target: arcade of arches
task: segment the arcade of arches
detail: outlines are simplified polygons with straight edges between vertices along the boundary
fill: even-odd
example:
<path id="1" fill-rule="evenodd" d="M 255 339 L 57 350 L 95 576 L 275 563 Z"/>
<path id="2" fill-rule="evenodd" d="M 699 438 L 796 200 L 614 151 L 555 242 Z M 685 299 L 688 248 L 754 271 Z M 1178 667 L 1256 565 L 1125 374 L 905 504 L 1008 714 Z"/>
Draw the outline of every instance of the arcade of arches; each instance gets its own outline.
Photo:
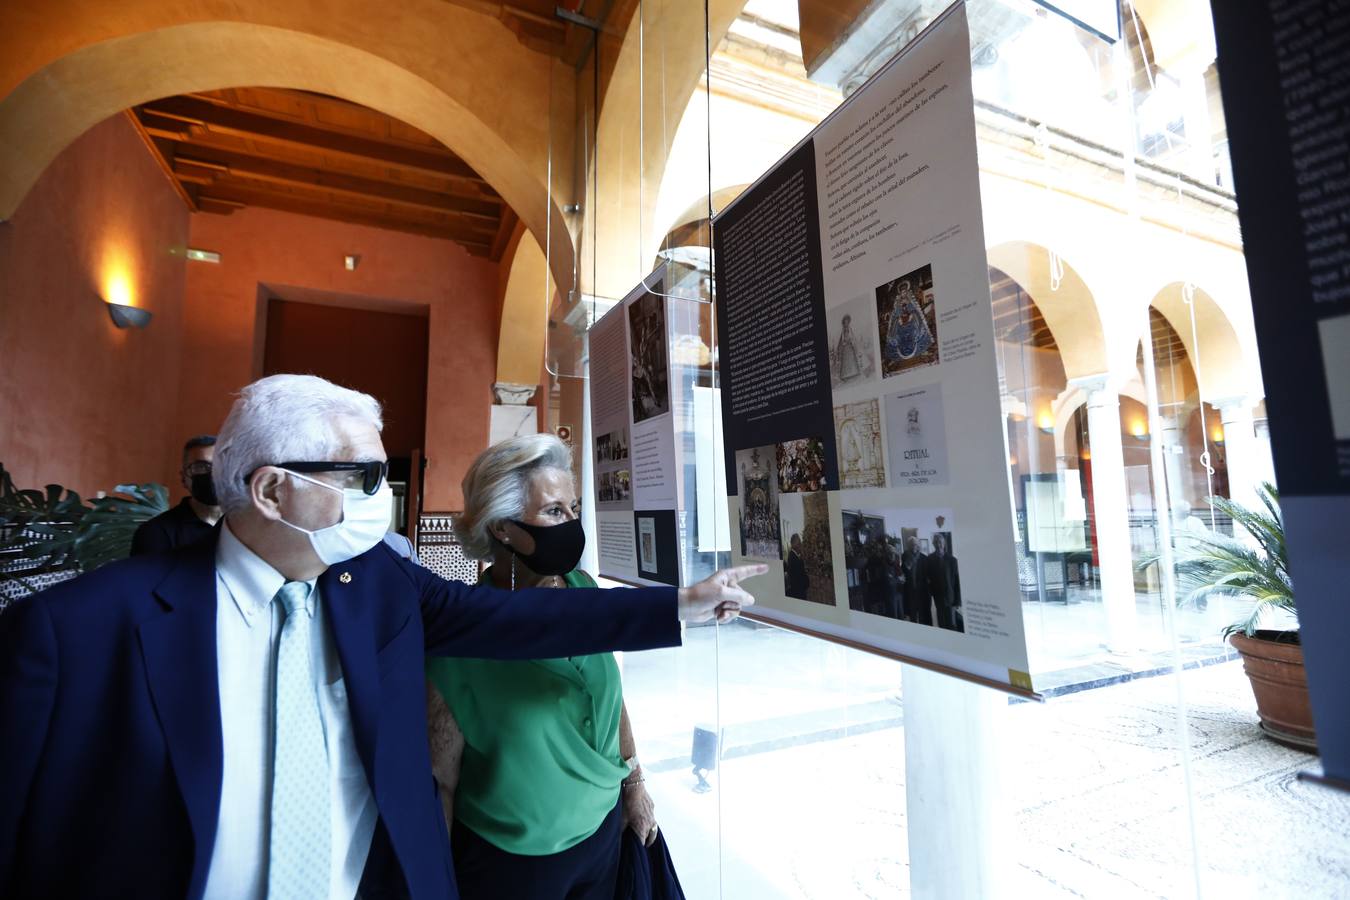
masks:
<path id="1" fill-rule="evenodd" d="M 756 0 L 694 4 L 623 2 L 576 11 L 604 19 L 598 45 L 585 27 L 524 6 L 417 0 L 379 17 L 358 3 L 236 3 L 227 22 L 207 3 L 61 1 L 0 9 L 0 271 L 6 279 L 1 410 L 10 419 L 37 384 L 75 416 L 30 416 L 32 426 L 0 433 L 0 458 L 19 482 L 59 481 L 89 493 L 126 480 L 173 482 L 175 436 L 214 430 L 235 389 L 263 372 L 268 304 L 277 298 L 426 318 L 428 371 L 406 447 L 427 456 L 426 508 L 455 508 L 462 465 L 489 439 L 496 383 L 538 408 L 532 427 L 582 424 L 581 391 L 576 369 L 576 307 L 617 299 L 661 256 L 706 259 L 708 210 L 720 208 L 804 134 L 885 57 L 855 22 L 865 10 Z M 1140 339 L 1153 333 L 1174 515 L 1202 512 L 1212 491 L 1247 500 L 1270 473 L 1250 306 L 1226 164 L 1211 41 L 1195 40 L 1196 2 L 1126 6 L 1125 50 L 1113 56 L 1042 19 L 1016 22 L 989 3 L 972 5 L 976 69 L 985 223 L 1004 362 L 1012 478 L 1094 462 L 1082 488 L 1094 516 L 1094 563 L 1107 590 L 1130 591 L 1130 530 L 1147 476 Z M 1128 171 L 1109 153 L 1112 94 L 1123 77 L 1135 108 L 1137 165 Z M 117 333 L 87 310 L 114 291 L 157 316 L 146 334 Z M 943 3 L 896 4 L 894 36 L 914 33 Z M 221 254 L 216 265 L 185 260 L 187 246 Z M 1031 70 L 1025 59 L 1039 52 L 1055 61 Z"/>
<path id="2" fill-rule="evenodd" d="M 697 336 L 672 352 L 715 384 L 710 221 L 949 4 L 950 0 L 405 0 L 383 5 L 353 0 L 19 0 L 0 6 L 0 462 L 20 487 L 61 483 L 87 496 L 125 482 L 161 482 L 178 499 L 182 439 L 217 430 L 236 390 L 265 373 L 303 368 L 376 394 L 386 406 L 388 451 L 412 491 L 418 459 L 427 464 L 416 506 L 428 515 L 459 509 L 465 466 L 499 436 L 557 428 L 575 443 L 583 497 L 591 479 L 586 395 L 587 328 L 663 260 L 673 267 L 667 291 L 703 302 Z M 1256 339 L 1228 155 L 1208 0 L 1140 0 L 1121 4 L 1122 38 L 1108 44 L 1029 0 L 969 0 L 981 194 L 1024 608 L 1065 614 L 1028 630 L 1034 671 L 1087 660 L 1137 672 L 1165 645 L 1155 554 L 1162 524 L 1232 529 L 1209 501 L 1219 495 L 1250 504 L 1273 476 Z M 896 725 L 893 681 L 863 698 L 851 682 L 847 715 L 802 709 L 879 662 L 839 663 L 840 648 L 795 645 L 792 659 L 757 644 L 770 677 L 812 682 L 798 691 L 753 681 L 755 700 L 780 717 L 755 721 L 747 745 L 797 748 L 808 739 L 769 731 L 809 712 L 811 735 L 855 736 Z M 687 774 L 688 731 L 664 736 L 661 723 L 718 694 L 695 639 L 661 685 L 663 705 L 630 703 L 644 752 Z M 1042 483 L 1054 483 L 1059 513 L 1080 526 L 1086 542 L 1046 559 L 1029 545 L 1027 516 Z M 758 858 L 739 893 L 714 865 L 682 867 L 689 884 L 718 884 L 726 896 L 765 896 Z M 114 328 L 105 304 L 137 306 L 154 316 L 142 331 Z M 1207 651 L 1226 655 L 1213 620 L 1191 620 Z M 1092 873 L 1073 891 L 1105 897 L 1121 884 Z M 689 843 L 720 862 L 723 842 Z M 699 449 L 716 441 L 711 421 Z"/>
<path id="3" fill-rule="evenodd" d="M 20 483 L 58 481 L 88 493 L 128 480 L 173 483 L 175 437 L 215 429 L 233 390 L 264 371 L 268 303 L 302 296 L 313 305 L 427 319 L 426 389 L 390 411 L 416 423 L 399 454 L 427 457 L 426 508 L 454 509 L 463 465 L 488 439 L 497 399 L 533 396 L 533 427 L 582 426 L 581 383 L 576 376 L 578 307 L 614 301 L 663 255 L 706 267 L 707 218 L 784 152 L 885 57 L 861 5 L 732 0 L 695 4 L 621 2 L 575 10 L 603 20 L 598 43 L 586 27 L 528 6 L 413 0 L 380 17 L 359 3 L 237 3 L 224 21 L 210 3 L 55 1 L 0 9 L 0 272 L 5 279 L 1 414 L 12 421 L 36 385 L 70 416 L 27 415 L 28 427 L 0 432 L 0 458 Z M 991 2 L 972 5 L 985 222 L 1005 378 L 1012 478 L 1092 464 L 1082 490 L 1093 515 L 1094 561 L 1106 593 L 1130 593 L 1131 530 L 1148 476 L 1140 339 L 1153 334 L 1174 515 L 1203 513 L 1210 492 L 1247 499 L 1270 474 L 1250 306 L 1226 161 L 1211 41 L 1195 39 L 1199 2 L 1127 5 L 1125 39 L 1114 55 L 1039 16 L 1023 22 Z M 1104 151 L 1121 82 L 1134 107 L 1136 166 Z M 115 295 L 156 315 L 146 334 L 119 333 L 88 311 Z M 891 44 L 920 27 L 943 3 L 895 4 Z M 221 254 L 216 264 L 187 261 L 188 246 Z M 334 376 L 362 382 L 358 358 Z"/>

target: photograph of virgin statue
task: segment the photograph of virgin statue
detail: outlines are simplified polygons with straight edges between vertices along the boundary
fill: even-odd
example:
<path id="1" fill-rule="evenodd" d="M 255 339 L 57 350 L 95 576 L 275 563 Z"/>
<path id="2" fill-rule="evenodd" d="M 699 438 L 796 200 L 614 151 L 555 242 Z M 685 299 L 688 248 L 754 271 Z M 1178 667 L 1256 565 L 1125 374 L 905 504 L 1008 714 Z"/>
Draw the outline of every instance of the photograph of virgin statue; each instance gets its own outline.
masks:
<path id="1" fill-rule="evenodd" d="M 779 498 L 778 483 L 774 469 L 774 445 L 738 450 L 735 455 L 738 495 L 740 500 L 739 523 L 740 548 L 742 556 L 754 559 L 775 559 L 779 557 L 780 547 Z"/>
<path id="2" fill-rule="evenodd" d="M 882 373 L 885 378 L 912 369 L 936 364 L 940 361 L 931 263 L 876 288 L 876 312 L 881 341 Z"/>
<path id="3" fill-rule="evenodd" d="M 871 324 L 870 298 L 860 296 L 826 312 L 830 359 L 831 387 L 836 390 L 874 380 L 877 372 L 875 331 Z"/>
<path id="4" fill-rule="evenodd" d="M 633 421 L 637 423 L 668 412 L 670 408 L 668 377 L 667 332 L 663 296 L 647 293 L 631 304 L 627 310 L 630 335 Z"/>

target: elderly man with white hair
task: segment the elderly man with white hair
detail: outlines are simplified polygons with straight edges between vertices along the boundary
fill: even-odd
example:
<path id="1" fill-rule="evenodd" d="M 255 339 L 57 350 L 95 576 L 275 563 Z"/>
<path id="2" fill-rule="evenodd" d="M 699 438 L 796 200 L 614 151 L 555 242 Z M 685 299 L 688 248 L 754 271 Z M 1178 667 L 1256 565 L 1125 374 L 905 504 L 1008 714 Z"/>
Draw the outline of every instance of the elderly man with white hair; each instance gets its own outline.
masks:
<path id="1" fill-rule="evenodd" d="M 401 558 L 381 540 L 391 518 L 380 408 L 375 399 L 311 376 L 276 375 L 243 389 L 218 435 L 214 482 L 225 517 L 217 539 L 175 553 L 147 555 L 104 567 L 24 601 L 0 620 L 0 896 L 252 898 L 456 897 L 448 837 L 428 759 L 423 667 L 426 654 L 500 659 L 554 657 L 678 645 L 679 621 L 730 620 L 751 598 L 737 583 L 764 566 L 725 570 L 691 587 L 624 590 L 500 590 L 445 581 Z"/>

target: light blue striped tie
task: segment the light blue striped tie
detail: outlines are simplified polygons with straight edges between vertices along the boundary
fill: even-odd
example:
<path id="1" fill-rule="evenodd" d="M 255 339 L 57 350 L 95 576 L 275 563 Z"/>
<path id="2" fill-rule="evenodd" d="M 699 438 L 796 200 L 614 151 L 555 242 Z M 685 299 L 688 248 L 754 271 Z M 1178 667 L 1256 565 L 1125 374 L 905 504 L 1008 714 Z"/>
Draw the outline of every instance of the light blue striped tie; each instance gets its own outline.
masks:
<path id="1" fill-rule="evenodd" d="M 274 757 L 268 874 L 268 900 L 327 897 L 330 860 L 330 813 L 328 760 L 310 653 L 311 616 L 305 606 L 311 588 L 304 582 L 287 582 L 274 597 L 284 606 L 285 616 L 278 647 L 275 686 Z"/>

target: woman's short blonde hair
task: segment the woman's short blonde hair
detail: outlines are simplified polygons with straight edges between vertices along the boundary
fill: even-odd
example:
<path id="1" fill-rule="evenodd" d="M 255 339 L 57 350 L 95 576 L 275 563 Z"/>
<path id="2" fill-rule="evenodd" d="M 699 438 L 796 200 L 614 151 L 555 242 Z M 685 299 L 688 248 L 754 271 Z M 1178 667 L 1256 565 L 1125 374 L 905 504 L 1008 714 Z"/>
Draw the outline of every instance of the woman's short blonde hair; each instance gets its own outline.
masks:
<path id="1" fill-rule="evenodd" d="M 572 458 L 570 449 L 552 434 L 535 434 L 508 439 L 492 446 L 480 454 L 470 467 L 462 482 L 465 510 L 454 522 L 455 531 L 469 558 L 486 559 L 493 557 L 494 540 L 490 528 L 506 520 L 518 519 L 524 514 L 530 477 L 542 469 L 556 469 L 572 474 Z"/>

